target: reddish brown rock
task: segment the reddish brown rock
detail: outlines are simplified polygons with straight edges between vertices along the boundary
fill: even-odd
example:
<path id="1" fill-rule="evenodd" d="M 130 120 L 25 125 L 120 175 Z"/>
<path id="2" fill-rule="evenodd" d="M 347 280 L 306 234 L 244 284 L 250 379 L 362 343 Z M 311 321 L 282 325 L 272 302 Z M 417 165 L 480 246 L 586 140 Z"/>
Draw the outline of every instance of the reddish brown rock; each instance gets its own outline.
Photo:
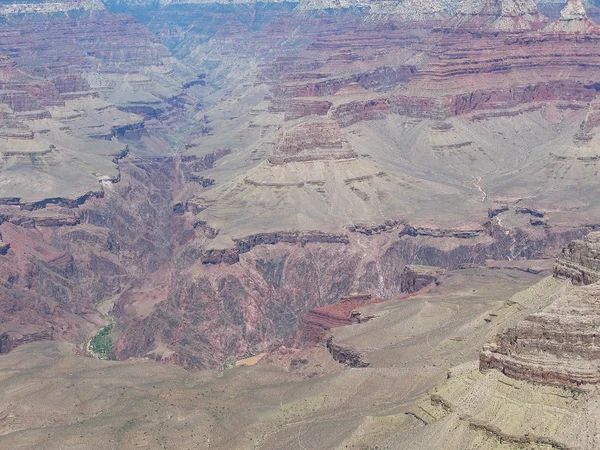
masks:
<path id="1" fill-rule="evenodd" d="M 283 103 L 283 105 L 275 110 L 280 110 L 285 112 L 285 120 L 292 120 L 311 115 L 326 116 L 332 105 L 332 103 L 328 101 L 315 100 L 311 100 L 296 98 Z"/>
<path id="2" fill-rule="evenodd" d="M 382 300 L 374 298 L 370 295 L 350 295 L 342 298 L 336 303 L 318 308 L 312 309 L 302 316 L 299 322 L 298 329 L 294 342 L 294 346 L 298 347 L 314 345 L 322 341 L 326 338 L 328 330 L 341 326 L 367 321 L 369 318 L 362 317 L 358 309 L 369 304 L 380 302 Z"/>

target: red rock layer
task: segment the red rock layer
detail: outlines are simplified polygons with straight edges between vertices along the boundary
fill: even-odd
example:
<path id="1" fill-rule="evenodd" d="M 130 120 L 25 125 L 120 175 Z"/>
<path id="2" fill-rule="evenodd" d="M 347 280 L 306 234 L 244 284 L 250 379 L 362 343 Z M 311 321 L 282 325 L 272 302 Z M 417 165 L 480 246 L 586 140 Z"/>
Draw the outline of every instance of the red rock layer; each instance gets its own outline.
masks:
<path id="1" fill-rule="evenodd" d="M 354 323 L 360 323 L 369 319 L 363 318 L 357 310 L 360 308 L 369 304 L 382 302 L 382 300 L 374 298 L 370 295 L 350 295 L 352 296 L 343 297 L 336 303 L 313 309 L 309 311 L 301 317 L 298 327 L 298 331 L 295 340 L 295 346 L 315 345 L 326 337 L 326 332 L 330 329 Z"/>

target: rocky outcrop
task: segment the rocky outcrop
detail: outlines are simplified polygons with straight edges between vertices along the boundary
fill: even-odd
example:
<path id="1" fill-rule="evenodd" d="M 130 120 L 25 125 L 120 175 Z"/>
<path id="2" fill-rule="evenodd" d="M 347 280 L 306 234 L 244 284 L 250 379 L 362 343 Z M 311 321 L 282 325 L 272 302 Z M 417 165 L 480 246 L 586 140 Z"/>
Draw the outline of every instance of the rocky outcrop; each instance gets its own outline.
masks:
<path id="1" fill-rule="evenodd" d="M 207 249 L 202 251 L 200 257 L 200 261 L 204 264 L 234 264 L 239 262 L 239 257 L 240 253 L 238 249 Z"/>
<path id="2" fill-rule="evenodd" d="M 255 234 L 241 239 L 233 239 L 241 253 L 245 253 L 249 251 L 253 248 L 259 245 L 274 245 L 281 242 L 286 243 L 298 244 L 303 246 L 309 243 L 343 244 L 345 245 L 349 244 L 349 238 L 345 235 L 335 234 L 315 231 L 313 232 L 286 232 L 264 233 Z"/>
<path id="3" fill-rule="evenodd" d="M 298 119 L 307 116 L 315 115 L 318 116 L 326 116 L 332 106 L 332 102 L 325 100 L 315 100 L 303 98 L 295 98 L 291 99 L 287 99 L 282 101 L 276 105 L 275 104 L 269 109 L 273 112 L 284 112 L 284 117 L 285 121 Z"/>
<path id="4" fill-rule="evenodd" d="M 443 229 L 413 226 L 407 224 L 400 233 L 400 236 L 413 236 L 411 237 L 421 236 L 437 238 L 450 238 L 448 237 L 463 239 L 468 239 L 473 238 L 487 234 L 487 230 L 485 228 L 471 229 Z"/>
<path id="5" fill-rule="evenodd" d="M 518 214 L 526 214 L 536 218 L 543 218 L 545 214 L 541 212 L 532 208 L 524 207 L 519 207 L 514 211 Z"/>
<path id="6" fill-rule="evenodd" d="M 36 202 L 19 202 L 20 209 L 27 211 L 33 211 L 45 208 L 49 205 L 58 205 L 62 207 L 75 208 L 85 203 L 90 198 L 104 198 L 104 191 L 100 189 L 100 190 L 88 192 L 74 199 L 62 198 L 61 197 L 44 199 Z"/>
<path id="7" fill-rule="evenodd" d="M 554 271 L 555 276 L 569 278 L 574 282 L 587 285 L 566 292 L 539 313 L 532 314 L 516 326 L 497 336 L 492 343 L 485 346 L 480 354 L 480 370 L 496 369 L 510 377 L 547 384 L 576 388 L 600 383 L 600 373 L 597 368 L 600 363 L 600 351 L 598 346 L 600 318 L 600 233 L 592 232 L 582 240 L 573 241 L 565 248 L 557 259 Z"/>
<path id="8" fill-rule="evenodd" d="M 335 160 L 355 158 L 357 155 L 341 133 L 339 126 L 335 121 L 324 119 L 320 121 L 305 122 L 283 131 L 279 138 L 275 149 L 268 159 L 271 164 L 280 165 L 292 162 L 323 160 Z"/>
<path id="9" fill-rule="evenodd" d="M 298 326 L 298 330 L 294 339 L 294 347 L 298 347 L 314 345 L 324 340 L 327 335 L 327 331 L 337 327 L 366 322 L 370 317 L 363 317 L 358 309 L 369 304 L 380 302 L 382 300 L 374 298 L 370 295 L 359 295 L 354 295 L 343 297 L 336 303 L 316 308 L 310 310 L 301 317 Z"/>
<path id="10" fill-rule="evenodd" d="M 343 126 L 348 126 L 361 121 L 385 118 L 389 113 L 418 118 L 428 118 L 440 120 L 486 110 L 499 110 L 495 113 L 486 113 L 501 116 L 511 116 L 504 110 L 528 103 L 555 100 L 565 100 L 585 102 L 593 101 L 597 91 L 589 84 L 572 81 L 554 81 L 528 85 L 517 85 L 506 88 L 486 89 L 441 97 L 410 96 L 397 94 L 387 99 L 377 98 L 365 101 L 355 101 L 343 103 L 331 109 L 331 117 L 335 119 Z M 482 72 L 509 71 L 510 65 L 502 67 L 495 64 L 489 67 L 452 66 L 447 68 L 433 67 L 422 70 L 419 76 L 426 77 L 432 76 L 438 79 L 457 77 L 475 71 Z"/>
<path id="11" fill-rule="evenodd" d="M 561 20 L 584 20 L 588 19 L 587 14 L 583 5 L 582 0 L 567 0 L 566 6 L 561 10 L 560 17 Z"/>
<path id="12" fill-rule="evenodd" d="M 381 224 L 371 225 L 367 225 L 355 224 L 347 227 L 350 232 L 359 233 L 369 236 L 377 234 L 389 232 L 401 226 L 401 222 L 397 220 L 392 220 L 390 219 Z"/>
<path id="13" fill-rule="evenodd" d="M 447 272 L 443 269 L 436 267 L 413 265 L 407 265 L 404 270 L 401 277 L 401 291 L 410 294 L 417 292 L 433 283 L 438 284 L 440 281 L 440 277 L 444 275 Z"/>
<path id="14" fill-rule="evenodd" d="M 556 260 L 554 268 L 554 275 L 558 277 L 570 279 L 573 283 L 580 284 L 589 284 L 594 283 L 600 280 L 600 232 L 591 232 L 583 240 L 575 240 L 562 250 Z"/>
<path id="15" fill-rule="evenodd" d="M 240 254 L 247 253 L 257 246 L 264 245 L 275 245 L 279 243 L 296 244 L 303 246 L 309 243 L 338 244 L 348 245 L 349 241 L 347 236 L 322 232 L 291 232 L 284 231 L 280 232 L 260 233 L 241 238 L 233 239 L 236 248 L 212 249 L 202 250 L 200 258 L 203 264 L 233 264 L 239 261 Z M 213 237 L 217 235 L 213 232 Z"/>
<path id="16" fill-rule="evenodd" d="M 21 334 L 9 333 L 7 332 L 0 334 L 0 354 L 5 354 L 13 350 L 18 346 L 33 342 L 45 340 L 54 340 L 54 329 L 50 328 L 39 332 L 20 335 Z"/>
<path id="17" fill-rule="evenodd" d="M 492 219 L 493 218 L 505 212 L 509 211 L 509 207 L 507 205 L 503 205 L 496 208 L 490 208 L 488 211 L 488 218 Z"/>
<path id="18" fill-rule="evenodd" d="M 415 67 L 407 66 L 394 67 L 384 66 L 371 71 L 361 73 L 347 77 L 337 78 L 329 78 L 325 75 L 322 75 L 315 80 L 315 74 L 307 74 L 303 76 L 296 75 L 293 80 L 286 79 L 275 89 L 275 97 L 281 99 L 303 97 L 319 97 L 333 95 L 345 86 L 355 83 L 366 89 L 380 90 L 393 88 L 405 83 L 411 78 L 415 71 Z"/>
<path id="19" fill-rule="evenodd" d="M 580 128 L 577 132 L 574 137 L 574 143 L 584 142 L 588 142 L 592 140 L 596 133 L 596 129 L 600 126 L 600 103 L 596 102 L 592 102 L 589 107 L 588 112 L 585 118 L 581 124 Z"/>
<path id="20" fill-rule="evenodd" d="M 198 182 L 204 185 L 205 184 L 201 181 L 206 179 L 198 173 L 214 167 L 216 162 L 227 155 L 231 154 L 232 150 L 229 148 L 220 148 L 220 149 L 202 156 L 190 155 L 184 155 L 181 157 L 182 167 L 184 174 L 189 181 Z M 186 147 L 187 151 L 197 145 L 189 144 Z M 206 178 L 207 181 L 210 178 Z"/>
<path id="21" fill-rule="evenodd" d="M 482 31 L 489 31 L 516 32 L 533 30 L 539 28 L 546 19 L 539 13 L 535 0 L 464 0 L 456 18 L 451 19 L 452 26 L 465 28 Z"/>
<path id="22" fill-rule="evenodd" d="M 333 338 L 329 338 L 326 344 L 326 346 L 333 359 L 338 362 L 354 368 L 363 368 L 368 367 L 370 363 L 363 361 L 363 357 L 362 353 L 354 349 L 346 347 L 339 346 L 333 342 Z"/>
<path id="23" fill-rule="evenodd" d="M 581 0 L 568 0 L 566 5 L 561 11 L 559 20 L 549 24 L 544 28 L 544 31 L 555 33 L 597 34 L 600 34 L 600 28 L 593 22 L 589 19 L 587 13 Z"/>
<path id="24" fill-rule="evenodd" d="M 497 337 L 493 343 L 485 346 L 480 354 L 480 370 L 496 369 L 508 376 L 546 384 L 577 388 L 600 383 L 600 373 L 598 369 L 600 354 L 597 344 L 598 335 L 597 330 L 600 325 L 600 284 L 594 284 L 578 288 L 564 295 L 540 312 L 530 316 L 515 327 Z"/>

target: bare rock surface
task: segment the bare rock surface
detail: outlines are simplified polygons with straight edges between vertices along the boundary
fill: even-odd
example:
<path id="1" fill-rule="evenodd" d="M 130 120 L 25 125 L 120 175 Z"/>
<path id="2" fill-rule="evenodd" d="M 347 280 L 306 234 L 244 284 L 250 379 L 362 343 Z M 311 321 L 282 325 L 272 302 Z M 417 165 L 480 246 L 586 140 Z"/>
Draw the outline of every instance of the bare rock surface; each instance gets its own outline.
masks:
<path id="1" fill-rule="evenodd" d="M 554 272 L 555 276 L 570 279 L 573 283 L 586 285 L 594 283 L 600 280 L 600 233 L 596 232 L 592 232 L 580 240 L 576 240 L 572 242 L 566 247 L 562 251 L 557 257 Z"/>
<path id="2" fill-rule="evenodd" d="M 554 276 L 569 279 L 575 283 L 587 285 L 564 294 L 543 310 L 526 318 L 523 322 L 501 334 L 490 344 L 485 346 L 480 355 L 480 366 L 481 370 L 496 369 L 510 377 L 559 386 L 587 388 L 600 382 L 597 366 L 600 356 L 597 352 L 595 340 L 599 321 L 600 287 L 598 283 L 597 267 L 600 259 L 597 249 L 600 234 L 594 231 L 583 239 L 574 241 L 567 246 L 558 257 L 554 269 Z"/>
<path id="3" fill-rule="evenodd" d="M 600 355 L 596 352 L 595 337 L 599 321 L 598 314 L 598 305 L 600 301 L 600 286 L 593 284 L 575 290 L 562 296 L 542 311 L 530 316 L 516 327 L 499 336 L 492 344 L 485 346 L 480 356 L 480 366 L 481 370 L 497 369 L 509 377 L 553 385 L 585 388 L 600 382 L 597 366 Z"/>

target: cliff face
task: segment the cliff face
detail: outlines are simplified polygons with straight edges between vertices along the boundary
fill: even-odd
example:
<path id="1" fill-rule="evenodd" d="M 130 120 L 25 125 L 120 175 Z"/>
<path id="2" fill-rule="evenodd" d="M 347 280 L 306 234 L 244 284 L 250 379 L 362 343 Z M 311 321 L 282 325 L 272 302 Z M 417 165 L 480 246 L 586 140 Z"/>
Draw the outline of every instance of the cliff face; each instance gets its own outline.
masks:
<path id="1" fill-rule="evenodd" d="M 555 276 L 569 278 L 575 283 L 587 285 L 572 290 L 566 293 L 540 312 L 528 317 L 514 328 L 498 336 L 494 342 L 484 347 L 480 355 L 480 370 L 496 369 L 510 377 L 554 385 L 576 387 L 584 387 L 600 383 L 600 376 L 597 369 L 600 353 L 597 349 L 597 329 L 600 324 L 600 286 L 597 282 L 600 259 L 598 248 L 600 233 L 590 233 L 585 239 L 572 242 L 562 252 L 558 258 L 554 270 Z"/>
<path id="2" fill-rule="evenodd" d="M 573 283 L 586 285 L 594 283 L 600 280 L 600 233 L 596 232 L 591 232 L 584 239 L 571 242 L 568 246 L 564 248 L 557 258 L 554 270 L 554 276 L 570 279 Z"/>
<path id="3" fill-rule="evenodd" d="M 282 164 L 295 161 L 305 161 L 351 159 L 356 157 L 357 153 L 351 149 L 347 141 L 341 134 L 338 123 L 332 120 L 323 120 L 323 121 L 303 123 L 281 133 L 274 152 L 270 156 L 268 160 L 272 164 Z"/>
<path id="4" fill-rule="evenodd" d="M 596 330 L 600 322 L 598 311 L 598 303 L 600 299 L 600 286 L 595 284 L 576 289 L 563 296 L 539 313 L 530 316 L 516 327 L 499 336 L 495 342 L 485 347 L 480 356 L 480 370 L 495 369 L 512 378 L 528 380 L 546 384 L 573 387 L 584 387 L 600 383 L 597 367 L 600 356 L 596 344 L 597 335 Z"/>

